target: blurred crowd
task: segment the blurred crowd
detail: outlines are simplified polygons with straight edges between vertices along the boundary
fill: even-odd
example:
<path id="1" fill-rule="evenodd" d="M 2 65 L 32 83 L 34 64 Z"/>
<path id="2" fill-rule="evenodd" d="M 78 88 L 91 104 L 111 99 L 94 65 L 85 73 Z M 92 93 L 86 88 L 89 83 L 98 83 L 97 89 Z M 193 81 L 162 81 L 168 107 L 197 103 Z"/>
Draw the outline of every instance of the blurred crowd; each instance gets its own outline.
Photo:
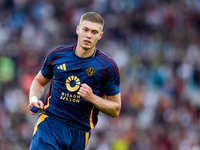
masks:
<path id="1" fill-rule="evenodd" d="M 118 64 L 121 76 L 122 109 L 120 115 L 115 118 L 111 118 L 101 113 L 99 115 L 99 121 L 95 129 L 92 130 L 92 134 L 88 145 L 87 150 L 200 150 L 200 56 L 200 0 L 194 0 L 87 0 L 0 0 L 0 150 L 27 150 L 29 146 L 32 136 L 34 124 L 37 116 L 32 116 L 27 112 L 29 87 L 34 77 L 41 67 L 45 58 L 50 51 L 58 46 L 75 44 L 77 37 L 75 30 L 79 22 L 80 16 L 87 11 L 93 11 L 97 12 L 103 16 L 105 20 L 104 35 L 97 45 L 97 47 L 112 57 Z"/>

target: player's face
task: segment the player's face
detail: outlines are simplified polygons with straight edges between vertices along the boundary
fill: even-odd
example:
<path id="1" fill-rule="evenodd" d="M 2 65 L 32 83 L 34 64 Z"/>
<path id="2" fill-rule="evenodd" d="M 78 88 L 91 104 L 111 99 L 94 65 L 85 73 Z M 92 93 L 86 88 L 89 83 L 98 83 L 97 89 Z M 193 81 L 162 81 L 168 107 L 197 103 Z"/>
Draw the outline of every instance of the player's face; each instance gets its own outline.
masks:
<path id="1" fill-rule="evenodd" d="M 103 34 L 102 29 L 102 25 L 100 24 L 88 21 L 84 20 L 86 21 L 84 21 L 80 24 L 79 25 L 78 27 L 77 25 L 77 29 L 76 31 L 78 35 L 78 44 L 85 50 L 87 50 L 94 49 L 94 48 L 96 45 L 97 41 L 101 38 Z"/>

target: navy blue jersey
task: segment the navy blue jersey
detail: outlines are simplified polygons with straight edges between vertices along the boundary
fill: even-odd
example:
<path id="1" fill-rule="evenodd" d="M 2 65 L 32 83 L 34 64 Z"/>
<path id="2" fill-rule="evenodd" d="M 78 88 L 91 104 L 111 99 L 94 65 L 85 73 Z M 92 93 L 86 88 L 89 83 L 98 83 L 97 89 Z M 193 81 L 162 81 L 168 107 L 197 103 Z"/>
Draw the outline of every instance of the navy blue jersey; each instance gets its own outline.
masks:
<path id="1" fill-rule="evenodd" d="M 94 94 L 102 97 L 105 93 L 105 95 L 110 96 L 120 93 L 120 78 L 118 68 L 114 60 L 98 49 L 95 49 L 93 55 L 87 58 L 82 58 L 75 55 L 74 51 L 76 44 L 71 46 L 66 46 L 60 47 L 50 52 L 45 61 L 41 71 L 42 74 L 45 78 L 52 79 L 50 88 L 49 92 L 45 101 L 45 110 L 55 115 L 76 127 L 81 128 L 85 130 L 89 130 L 92 128 L 94 128 L 97 122 L 97 116 L 99 112 L 91 103 L 87 102 L 81 97 L 77 93 L 81 85 L 81 84 L 85 83 L 91 87 Z"/>

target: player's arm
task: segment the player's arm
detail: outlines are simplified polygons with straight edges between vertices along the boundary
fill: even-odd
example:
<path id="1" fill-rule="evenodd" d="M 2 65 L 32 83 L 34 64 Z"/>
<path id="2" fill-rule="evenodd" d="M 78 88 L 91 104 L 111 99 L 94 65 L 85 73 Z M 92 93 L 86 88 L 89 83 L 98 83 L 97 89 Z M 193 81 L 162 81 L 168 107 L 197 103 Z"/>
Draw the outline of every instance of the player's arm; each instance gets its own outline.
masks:
<path id="1" fill-rule="evenodd" d="M 111 116 L 111 117 L 115 117 L 119 115 L 121 107 L 121 95 L 119 92 L 119 94 L 112 96 L 106 96 L 107 98 L 106 100 L 100 97 L 93 95 L 96 97 L 96 101 L 95 102 L 97 103 L 93 103 L 95 107 L 105 114 Z"/>
<path id="2" fill-rule="evenodd" d="M 112 96 L 106 96 L 107 98 L 106 100 L 96 95 L 94 95 L 92 89 L 86 84 L 82 84 L 80 90 L 78 92 L 79 95 L 83 97 L 83 99 L 91 103 L 100 111 L 109 116 L 114 117 L 118 116 L 121 108 L 121 95 L 120 93 L 116 95 Z"/>
<path id="3" fill-rule="evenodd" d="M 30 88 L 29 95 L 29 102 L 30 102 L 28 106 L 28 111 L 32 114 L 38 114 L 38 112 L 36 113 L 32 112 L 31 109 L 34 105 L 37 109 L 41 110 L 39 109 L 43 109 L 44 104 L 43 103 L 41 100 L 39 100 L 42 96 L 44 92 L 44 90 L 46 86 L 49 82 L 52 79 L 48 79 L 44 77 L 41 73 L 41 70 L 36 76 L 33 81 Z M 33 97 L 38 99 L 37 102 L 33 101 L 30 100 L 34 98 Z"/>

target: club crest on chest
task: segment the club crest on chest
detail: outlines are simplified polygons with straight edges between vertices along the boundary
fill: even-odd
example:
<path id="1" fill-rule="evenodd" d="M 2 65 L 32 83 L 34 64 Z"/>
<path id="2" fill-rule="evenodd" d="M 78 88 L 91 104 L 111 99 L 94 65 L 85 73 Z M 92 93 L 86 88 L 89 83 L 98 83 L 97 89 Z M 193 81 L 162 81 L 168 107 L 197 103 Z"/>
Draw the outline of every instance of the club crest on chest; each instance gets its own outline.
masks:
<path id="1" fill-rule="evenodd" d="M 86 74 L 89 76 L 94 76 L 96 72 L 95 68 L 93 67 L 88 67 L 86 70 Z"/>

